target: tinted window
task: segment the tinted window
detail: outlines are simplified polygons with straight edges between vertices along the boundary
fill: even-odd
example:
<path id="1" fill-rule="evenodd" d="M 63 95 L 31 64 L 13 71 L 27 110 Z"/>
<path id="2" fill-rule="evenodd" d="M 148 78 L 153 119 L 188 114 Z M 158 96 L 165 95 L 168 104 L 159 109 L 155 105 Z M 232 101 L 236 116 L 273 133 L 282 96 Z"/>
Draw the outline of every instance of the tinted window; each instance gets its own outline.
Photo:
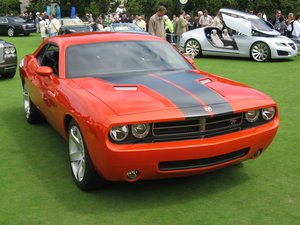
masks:
<path id="1" fill-rule="evenodd" d="M 26 20 L 20 17 L 12 19 L 15 21 L 13 22 L 22 23 L 26 22 Z"/>
<path id="2" fill-rule="evenodd" d="M 59 69 L 59 50 L 58 46 L 51 44 L 50 44 L 43 47 L 37 56 L 37 60 L 40 66 L 48 66 L 52 68 L 53 70 L 54 75 L 58 75 Z"/>
<path id="3" fill-rule="evenodd" d="M 157 41 L 125 41 L 119 42 L 107 42 L 72 46 L 67 49 L 66 57 L 67 77 L 102 76 L 100 75 L 115 74 L 124 74 L 132 72 L 166 70 L 183 70 L 192 69 L 191 65 L 168 43 Z"/>
<path id="4" fill-rule="evenodd" d="M 8 22 L 7 18 L 0 18 L 0 23 L 8 23 Z"/>

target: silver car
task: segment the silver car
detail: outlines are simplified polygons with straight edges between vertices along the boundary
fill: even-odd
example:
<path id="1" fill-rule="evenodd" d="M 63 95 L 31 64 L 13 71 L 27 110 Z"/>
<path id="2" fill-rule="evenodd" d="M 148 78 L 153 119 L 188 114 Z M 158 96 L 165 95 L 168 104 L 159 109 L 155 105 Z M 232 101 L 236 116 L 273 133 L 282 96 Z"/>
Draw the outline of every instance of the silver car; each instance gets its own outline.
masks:
<path id="1" fill-rule="evenodd" d="M 210 27 L 200 28 L 186 32 L 181 36 L 180 43 L 180 50 L 185 53 L 199 57 L 203 55 L 239 57 L 251 58 L 256 61 L 262 62 L 272 59 L 278 59 L 289 58 L 297 55 L 298 50 L 296 44 L 290 39 L 284 36 L 280 36 L 280 33 L 275 30 L 272 25 L 265 21 L 254 15 L 235 10 L 227 9 L 220 9 L 221 16 L 226 29 L 221 30 L 215 27 Z"/>

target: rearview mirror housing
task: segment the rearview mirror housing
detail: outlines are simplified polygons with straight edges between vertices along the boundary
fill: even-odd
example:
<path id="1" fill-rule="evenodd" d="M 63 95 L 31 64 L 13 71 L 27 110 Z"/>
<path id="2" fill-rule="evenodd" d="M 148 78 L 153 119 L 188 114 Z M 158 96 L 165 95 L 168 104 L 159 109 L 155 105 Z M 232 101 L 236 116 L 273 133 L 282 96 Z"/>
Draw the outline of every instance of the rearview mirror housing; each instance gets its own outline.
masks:
<path id="1" fill-rule="evenodd" d="M 38 67 L 36 71 L 37 74 L 41 76 L 49 76 L 53 74 L 53 69 L 47 66 L 40 66 L 42 67 Z"/>

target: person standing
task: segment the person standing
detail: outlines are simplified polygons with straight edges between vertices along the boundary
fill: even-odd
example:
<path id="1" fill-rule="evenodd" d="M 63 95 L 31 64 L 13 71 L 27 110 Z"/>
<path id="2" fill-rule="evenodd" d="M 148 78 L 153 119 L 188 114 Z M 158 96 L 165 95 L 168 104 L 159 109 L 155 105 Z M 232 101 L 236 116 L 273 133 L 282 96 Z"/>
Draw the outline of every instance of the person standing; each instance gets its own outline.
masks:
<path id="1" fill-rule="evenodd" d="M 50 21 L 50 32 L 49 37 L 56 36 L 57 36 L 60 28 L 60 24 L 59 19 L 58 21 L 55 17 L 55 15 L 52 15 L 49 17 Z"/>
<path id="2" fill-rule="evenodd" d="M 276 10 L 276 12 L 274 16 L 270 21 L 270 22 L 278 32 L 280 32 L 281 35 L 284 35 L 286 31 L 286 27 L 287 28 L 283 17 L 280 10 Z"/>
<path id="3" fill-rule="evenodd" d="M 160 37 L 164 39 L 166 38 L 166 34 L 165 30 L 163 17 L 165 14 L 167 10 L 166 9 L 164 6 L 159 6 L 157 10 L 156 14 L 155 14 L 151 17 L 149 21 L 148 30 L 149 34 Z"/>
<path id="4" fill-rule="evenodd" d="M 39 23 L 42 19 L 39 12 L 36 13 L 35 22 L 38 34 L 40 31 Z"/>
<path id="5" fill-rule="evenodd" d="M 204 13 L 202 17 L 201 15 L 199 22 L 202 28 L 203 27 L 208 27 L 212 25 L 213 23 L 212 17 L 209 15 L 208 16 L 208 11 L 206 10 L 204 10 Z"/>
<path id="6" fill-rule="evenodd" d="M 43 41 L 46 40 L 46 39 L 48 36 L 46 32 L 47 26 L 46 22 L 44 18 L 43 17 L 39 23 L 40 33 L 43 40 Z"/>
<path id="7" fill-rule="evenodd" d="M 142 16 L 138 16 L 136 23 L 137 26 L 141 28 L 145 31 L 146 31 L 146 24 L 145 20 L 143 20 Z"/>
<path id="8" fill-rule="evenodd" d="M 223 28 L 223 24 L 221 18 L 221 13 L 218 11 L 216 15 L 213 20 L 213 26 L 219 28 L 221 31 Z"/>
<path id="9" fill-rule="evenodd" d="M 181 35 L 187 31 L 187 28 L 188 24 L 185 18 L 185 14 L 186 15 L 184 10 L 181 10 L 180 13 L 180 15 L 178 19 L 177 30 L 177 48 L 181 47 L 180 46 L 180 41 Z"/>

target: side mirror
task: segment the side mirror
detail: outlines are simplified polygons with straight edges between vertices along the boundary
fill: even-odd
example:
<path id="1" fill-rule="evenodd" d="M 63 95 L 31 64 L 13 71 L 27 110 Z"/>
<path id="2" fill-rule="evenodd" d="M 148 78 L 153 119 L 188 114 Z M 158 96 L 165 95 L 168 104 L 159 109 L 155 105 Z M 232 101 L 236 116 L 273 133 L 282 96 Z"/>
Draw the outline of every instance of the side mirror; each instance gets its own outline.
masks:
<path id="1" fill-rule="evenodd" d="M 47 66 L 40 66 L 42 67 L 38 67 L 36 71 L 37 74 L 41 76 L 48 76 L 48 77 L 53 74 L 53 69 Z"/>

